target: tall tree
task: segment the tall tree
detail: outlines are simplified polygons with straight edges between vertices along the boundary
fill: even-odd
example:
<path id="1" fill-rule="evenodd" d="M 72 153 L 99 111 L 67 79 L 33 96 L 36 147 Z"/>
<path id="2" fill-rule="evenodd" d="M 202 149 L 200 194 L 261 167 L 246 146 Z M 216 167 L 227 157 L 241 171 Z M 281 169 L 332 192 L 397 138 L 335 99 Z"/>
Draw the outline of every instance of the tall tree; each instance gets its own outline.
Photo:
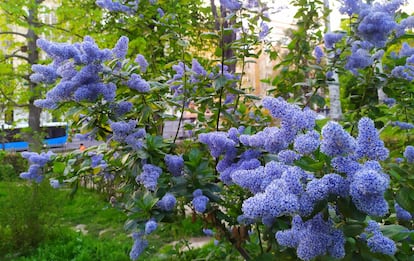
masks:
<path id="1" fill-rule="evenodd" d="M 31 135 L 27 135 L 26 139 L 38 149 L 41 144 L 40 139 L 37 138 L 40 133 L 40 115 L 42 110 L 33 104 L 35 100 L 41 97 L 38 85 L 30 79 L 31 70 L 31 66 L 39 63 L 39 52 L 37 48 L 36 43 L 40 33 L 44 33 L 39 17 L 41 13 L 48 12 L 48 9 L 43 7 L 44 0 L 32 0 L 30 1 L 19 0 L 11 2 L 3 0 L 0 4 L 0 11 L 2 14 L 2 20 L 0 24 L 1 31 L 0 34 L 3 46 L 0 50 L 0 68 L 7 68 L 0 75 L 0 92 L 2 101 L 5 107 L 14 107 L 25 108 L 28 112 L 28 117 L 27 121 L 32 132 Z"/>

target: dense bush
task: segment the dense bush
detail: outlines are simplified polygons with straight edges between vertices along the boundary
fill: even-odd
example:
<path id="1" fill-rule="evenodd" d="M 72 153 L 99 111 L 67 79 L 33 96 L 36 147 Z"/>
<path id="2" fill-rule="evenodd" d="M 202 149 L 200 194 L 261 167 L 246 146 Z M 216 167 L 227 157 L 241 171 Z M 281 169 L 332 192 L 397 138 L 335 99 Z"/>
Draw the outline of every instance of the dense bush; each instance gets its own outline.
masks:
<path id="1" fill-rule="evenodd" d="M 0 258 L 7 258 L 12 258 L 29 252 L 49 237 L 54 235 L 57 230 L 56 223 L 59 211 L 59 202 L 57 197 L 57 193 L 47 182 L 38 183 L 13 185 L 6 183 L 2 184 L 2 190 L 0 196 L 0 213 Z"/>
<path id="2" fill-rule="evenodd" d="M 15 180 L 19 179 L 19 174 L 27 169 L 27 161 L 26 161 L 21 157 L 20 153 L 12 153 L 4 151 L 0 151 L 0 181 L 8 181 Z"/>
<path id="3" fill-rule="evenodd" d="M 318 41 L 322 41 L 322 33 L 314 30 L 315 19 L 324 18 L 320 1 L 293 1 L 299 8 L 297 15 L 305 25 L 292 34 L 291 51 L 300 51 L 301 56 L 289 55 L 283 63 L 284 70 L 295 70 L 287 75 L 297 82 L 286 82 L 277 77 L 274 82 L 281 85 L 281 95 L 300 102 L 293 104 L 280 97 L 268 97 L 261 99 L 247 93 L 243 83 L 243 74 L 235 73 L 235 64 L 241 64 L 243 72 L 247 57 L 255 57 L 256 44 L 262 41 L 267 32 L 265 24 L 267 20 L 266 8 L 260 3 L 242 5 L 239 1 L 220 1 L 221 8 L 211 7 L 216 19 L 215 30 L 200 34 L 217 46 L 211 61 L 198 59 L 186 40 L 176 41 L 182 28 L 166 27 L 178 33 L 170 35 L 161 30 L 158 38 L 176 43 L 183 55 L 170 64 L 153 64 L 140 54 L 134 54 L 135 59 L 128 59 L 129 38 L 122 35 L 112 49 L 100 49 L 91 36 L 75 44 L 55 43 L 40 39 L 36 44 L 54 60 L 51 64 L 33 66 L 32 80 L 53 86 L 44 99 L 34 102 L 38 106 L 49 109 L 70 108 L 68 115 L 72 117 L 83 138 L 93 138 L 105 141 L 101 146 L 62 155 L 27 152 L 22 154 L 31 164 L 28 171 L 21 174 L 22 178 L 34 181 L 50 178 L 54 187 L 71 185 L 75 187 L 87 180 L 116 188 L 110 198 L 111 204 L 127 214 L 126 230 L 131 233 L 134 242 L 129 257 L 135 260 L 147 250 L 149 236 L 158 231 L 160 222 L 173 222 L 185 212 L 203 221 L 203 228 L 212 230 L 218 242 L 228 242 L 246 260 L 276 257 L 285 260 L 298 258 L 303 260 L 322 259 L 406 260 L 413 255 L 412 242 L 413 186 L 410 172 L 412 168 L 414 149 L 410 146 L 391 151 L 384 145 L 377 127 L 387 129 L 404 126 L 407 131 L 413 130 L 412 124 L 385 119 L 392 113 L 387 99 L 378 99 L 381 89 L 391 95 L 396 81 L 404 81 L 410 86 L 412 80 L 402 76 L 410 75 L 412 57 L 401 57 L 408 64 L 397 72 L 377 69 L 389 43 L 401 40 L 406 30 L 414 26 L 412 16 L 402 21 L 395 13 L 403 2 L 396 0 L 388 3 L 370 3 L 344 1 L 341 11 L 350 15 L 351 27 L 346 38 L 342 33 L 325 35 L 326 57 Z M 355 109 L 349 100 L 344 106 L 347 112 L 345 124 L 321 118 L 308 107 L 313 104 L 324 105 L 320 91 L 335 81 L 335 73 L 347 76 L 348 83 L 356 83 L 357 89 L 347 89 L 351 100 L 359 100 Z M 142 19 L 132 15 L 136 6 L 109 1 L 96 1 L 99 5 L 128 19 Z M 185 23 L 172 8 L 169 15 L 159 9 L 156 18 L 160 27 Z M 164 122 L 173 119 L 179 121 L 175 137 L 165 140 L 161 134 Z M 178 135 L 182 123 L 191 133 L 180 142 Z M 187 124 L 183 122 L 185 111 L 195 114 L 197 120 Z M 376 30 L 377 21 L 385 17 L 385 22 Z M 168 109 L 176 109 L 178 116 L 168 113 Z M 321 63 L 323 57 L 328 58 L 326 63 Z"/>

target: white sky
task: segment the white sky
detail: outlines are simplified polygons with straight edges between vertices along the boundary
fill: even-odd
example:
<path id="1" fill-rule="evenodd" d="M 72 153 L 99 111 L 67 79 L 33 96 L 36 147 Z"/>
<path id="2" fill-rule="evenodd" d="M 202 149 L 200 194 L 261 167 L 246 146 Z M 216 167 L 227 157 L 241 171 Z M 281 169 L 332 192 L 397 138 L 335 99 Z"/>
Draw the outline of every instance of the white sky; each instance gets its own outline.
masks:
<path id="1" fill-rule="evenodd" d="M 279 34 L 283 32 L 282 28 L 293 22 L 293 17 L 295 13 L 295 9 L 290 5 L 290 0 L 266 0 L 263 2 L 267 2 L 269 6 L 274 8 L 274 10 L 282 8 L 281 10 L 275 14 L 271 14 L 271 17 L 274 22 L 272 24 L 273 28 L 273 33 Z M 340 20 L 343 16 L 338 11 L 340 4 L 338 0 L 329 0 L 330 4 L 330 8 L 332 9 L 331 16 L 331 30 L 335 30 L 339 29 L 340 24 Z M 414 1 L 408 0 L 411 2 L 402 8 L 405 12 L 409 13 L 414 13 Z"/>

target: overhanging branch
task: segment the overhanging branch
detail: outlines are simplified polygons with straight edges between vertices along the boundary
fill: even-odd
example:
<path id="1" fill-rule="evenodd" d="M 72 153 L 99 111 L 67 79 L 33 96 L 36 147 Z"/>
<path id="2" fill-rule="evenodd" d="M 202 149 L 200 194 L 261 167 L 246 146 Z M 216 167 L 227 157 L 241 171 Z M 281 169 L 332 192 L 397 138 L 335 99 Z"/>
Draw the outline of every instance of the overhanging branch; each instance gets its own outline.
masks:
<path id="1" fill-rule="evenodd" d="M 6 94 L 4 93 L 3 89 L 0 88 L 0 94 L 9 102 L 14 106 L 17 107 L 26 107 L 29 105 L 25 104 L 19 104 L 12 99 Z"/>
<path id="2" fill-rule="evenodd" d="M 21 36 L 22 37 L 27 38 L 27 35 L 22 33 L 11 31 L 2 31 L 4 32 L 0 32 L 0 35 L 8 34 Z"/>

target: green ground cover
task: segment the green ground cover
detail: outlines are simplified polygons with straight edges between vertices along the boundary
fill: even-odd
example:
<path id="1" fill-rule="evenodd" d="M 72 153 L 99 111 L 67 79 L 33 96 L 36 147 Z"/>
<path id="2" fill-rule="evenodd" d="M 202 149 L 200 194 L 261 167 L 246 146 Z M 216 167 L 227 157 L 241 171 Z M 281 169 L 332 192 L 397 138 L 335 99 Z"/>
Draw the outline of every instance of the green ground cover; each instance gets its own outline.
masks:
<path id="1" fill-rule="evenodd" d="M 78 190 L 73 199 L 69 197 L 69 190 L 61 189 L 57 190 L 53 189 L 45 182 L 39 185 L 30 185 L 26 182 L 16 181 L 1 181 L 0 186 L 0 246 L 0 260 L 34 261 L 47 260 L 101 260 L 116 261 L 129 260 L 129 252 L 133 241 L 123 228 L 127 216 L 111 206 L 104 196 L 96 192 L 82 188 Z M 200 248 L 192 248 L 184 238 L 199 237 L 204 235 L 199 229 L 202 225 L 200 220 L 194 220 L 190 217 L 184 217 L 173 224 L 165 224 L 159 226 L 157 235 L 149 236 L 149 247 L 140 259 L 145 260 L 237 260 L 237 254 L 232 254 L 230 249 L 225 244 L 214 245 L 213 238 L 204 246 Z M 79 231 L 75 228 L 82 228 L 84 232 Z"/>

